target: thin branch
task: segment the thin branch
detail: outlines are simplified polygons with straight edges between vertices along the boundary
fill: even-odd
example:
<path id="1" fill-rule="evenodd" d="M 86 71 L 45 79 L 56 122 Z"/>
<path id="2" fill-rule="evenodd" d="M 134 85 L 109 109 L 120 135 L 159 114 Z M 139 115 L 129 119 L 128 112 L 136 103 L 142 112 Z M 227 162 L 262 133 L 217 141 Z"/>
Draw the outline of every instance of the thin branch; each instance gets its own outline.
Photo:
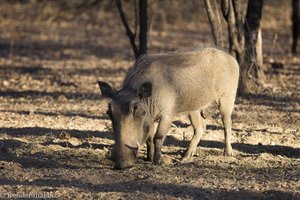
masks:
<path id="1" fill-rule="evenodd" d="M 216 16 L 218 27 L 219 25 L 219 30 L 218 32 L 220 40 L 221 44 L 220 42 L 222 48 L 224 47 L 223 38 L 222 28 L 220 14 L 219 15 L 219 10 L 218 5 L 216 1 L 214 1 L 215 7 Z"/>
<path id="2" fill-rule="evenodd" d="M 139 0 L 139 25 L 140 29 L 139 36 L 139 47 L 138 58 L 141 54 L 142 55 L 147 53 L 147 39 L 148 25 L 147 4 L 147 0 Z"/>
<path id="3" fill-rule="evenodd" d="M 242 8 L 241 1 L 237 0 L 233 0 L 232 3 L 233 3 L 233 7 L 236 21 L 236 27 L 238 31 L 237 30 L 238 39 L 240 46 L 244 46 L 244 17 L 242 11 L 241 12 Z"/>
<path id="4" fill-rule="evenodd" d="M 221 8 L 224 18 L 227 20 L 229 12 L 229 9 L 228 0 L 221 0 Z"/>
<path id="5" fill-rule="evenodd" d="M 232 0 L 222 0 L 221 2 L 221 6 L 222 12 L 224 17 L 227 22 L 228 26 L 228 32 L 230 47 L 230 52 L 235 55 L 239 63 L 241 63 L 241 56 L 243 52 L 243 48 L 241 45 L 239 40 L 238 39 L 238 31 L 236 25 L 236 20 L 235 16 L 233 3 Z"/>
<path id="6" fill-rule="evenodd" d="M 210 0 L 205 0 L 205 5 L 206 9 L 210 24 L 213 36 L 214 41 L 216 46 L 223 47 L 222 42 L 220 30 L 222 28 L 218 27 L 220 26 L 220 23 L 217 24 L 217 21 L 214 14 L 213 8 L 212 8 Z M 215 3 L 215 0 L 212 1 Z M 218 12 L 217 10 L 216 12 Z"/>
<path id="7" fill-rule="evenodd" d="M 139 0 L 134 0 L 134 17 L 135 17 L 134 21 L 135 19 L 134 24 L 134 30 L 135 28 L 134 32 L 135 36 L 137 34 L 138 24 L 138 18 L 139 18 L 138 14 L 137 1 Z"/>
<path id="8" fill-rule="evenodd" d="M 136 44 L 135 41 L 136 33 L 133 33 L 130 28 L 128 24 L 128 22 L 124 12 L 122 6 L 121 0 L 114 0 L 116 1 L 116 5 L 121 19 L 123 25 L 126 31 L 126 33 L 130 41 L 130 43 L 133 49 L 135 56 L 136 58 L 138 54 L 138 49 Z"/>

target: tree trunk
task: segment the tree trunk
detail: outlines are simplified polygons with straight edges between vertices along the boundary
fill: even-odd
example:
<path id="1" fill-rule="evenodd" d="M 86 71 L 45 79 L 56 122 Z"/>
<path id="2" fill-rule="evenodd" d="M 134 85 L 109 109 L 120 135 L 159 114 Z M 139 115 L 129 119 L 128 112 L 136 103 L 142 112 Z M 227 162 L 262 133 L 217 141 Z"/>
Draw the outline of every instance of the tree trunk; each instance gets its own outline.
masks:
<path id="1" fill-rule="evenodd" d="M 139 7 L 138 11 L 139 15 L 139 48 L 136 43 L 137 27 L 137 17 L 138 19 L 136 1 L 134 1 L 135 22 L 134 32 L 131 30 L 124 12 L 122 6 L 122 0 L 115 0 L 118 11 L 123 25 L 126 31 L 126 33 L 128 37 L 136 59 L 142 55 L 147 53 L 147 34 L 148 30 L 147 13 L 147 0 L 139 0 Z"/>
<path id="2" fill-rule="evenodd" d="M 240 0 L 232 0 L 232 3 L 235 17 L 237 33 L 237 39 L 240 46 L 244 47 L 244 28 L 244 24 L 245 18 L 242 11 L 242 1 Z"/>
<path id="3" fill-rule="evenodd" d="M 295 54 L 297 53 L 297 47 L 298 39 L 300 24 L 300 5 L 299 0 L 292 0 L 292 53 Z"/>
<path id="4" fill-rule="evenodd" d="M 147 17 L 147 0 L 139 0 L 139 22 L 140 26 L 139 41 L 139 50 L 138 57 L 142 55 L 147 53 L 147 34 L 148 30 Z"/>
<path id="5" fill-rule="evenodd" d="M 257 40 L 256 47 L 256 61 L 258 66 L 262 71 L 262 73 L 260 75 L 261 80 L 264 81 L 265 81 L 266 78 L 264 72 L 266 69 L 264 64 L 263 63 L 263 57 L 262 40 L 262 35 L 261 28 L 259 28 Z"/>
<path id="6" fill-rule="evenodd" d="M 262 80 L 264 77 L 264 72 L 261 66 L 258 65 L 257 58 L 258 53 L 257 48 L 258 38 L 260 27 L 260 23 L 262 15 L 263 0 L 249 0 L 248 2 L 246 18 L 245 19 L 245 44 L 244 61 L 241 66 L 241 74 L 240 89 L 240 93 L 244 94 L 251 93 L 255 93 L 259 90 L 262 85 Z"/>
<path id="7" fill-rule="evenodd" d="M 211 0 L 205 0 L 205 4 L 207 13 L 211 28 L 215 45 L 218 47 L 223 47 L 222 33 L 221 31 L 222 29 L 219 16 L 218 9 L 215 0 L 212 0 L 213 3 L 216 8 L 215 11 L 213 9 L 211 5 Z M 216 18 L 215 16 L 215 12 L 217 16 Z"/>
<path id="8" fill-rule="evenodd" d="M 239 3 L 234 0 L 221 0 L 221 6 L 222 12 L 224 17 L 227 22 L 228 31 L 229 49 L 231 54 L 236 58 L 239 63 L 243 63 L 243 50 L 244 52 L 243 45 L 244 39 L 243 34 L 243 30 L 239 28 L 241 27 L 240 24 L 241 21 L 239 9 L 240 9 Z"/>

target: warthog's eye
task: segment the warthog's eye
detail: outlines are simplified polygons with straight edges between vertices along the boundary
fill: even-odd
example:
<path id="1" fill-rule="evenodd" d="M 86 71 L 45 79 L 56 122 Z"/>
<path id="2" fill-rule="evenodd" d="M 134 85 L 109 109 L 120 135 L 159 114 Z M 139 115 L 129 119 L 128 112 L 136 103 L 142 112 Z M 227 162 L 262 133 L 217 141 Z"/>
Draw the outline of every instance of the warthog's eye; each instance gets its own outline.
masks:
<path id="1" fill-rule="evenodd" d="M 146 112 L 143 108 L 140 103 L 135 102 L 131 102 L 129 106 L 131 107 L 129 108 L 131 113 L 132 113 L 132 116 L 138 118 L 143 117 L 146 113 Z"/>

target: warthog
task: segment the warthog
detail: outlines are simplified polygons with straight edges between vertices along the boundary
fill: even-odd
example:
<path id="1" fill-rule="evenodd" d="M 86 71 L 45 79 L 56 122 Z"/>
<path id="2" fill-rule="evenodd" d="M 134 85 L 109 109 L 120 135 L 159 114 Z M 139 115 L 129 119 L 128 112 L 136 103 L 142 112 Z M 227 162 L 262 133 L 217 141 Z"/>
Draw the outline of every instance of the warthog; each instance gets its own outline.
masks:
<path id="1" fill-rule="evenodd" d="M 239 66 L 235 59 L 230 55 L 220 50 L 213 48 L 203 48 L 205 49 L 195 51 L 154 55 L 147 55 L 139 58 L 129 70 L 126 76 L 121 89 L 117 91 L 107 83 L 99 81 L 98 83 L 103 97 L 107 97 L 111 99 L 107 113 L 110 117 L 112 122 L 114 134 L 115 144 L 112 151 L 112 157 L 115 163 L 116 168 L 120 169 L 132 166 L 135 161 L 139 147 L 147 142 L 147 158 L 155 164 L 161 164 L 161 149 L 171 124 L 173 116 L 177 113 L 188 113 L 194 130 L 194 135 L 183 157 L 183 161 L 189 159 L 194 153 L 205 129 L 204 119 L 200 113 L 200 109 L 213 102 L 217 102 L 221 114 L 225 132 L 225 146 L 224 155 L 228 156 L 232 156 L 231 135 L 231 115 L 233 111 L 239 76 Z"/>

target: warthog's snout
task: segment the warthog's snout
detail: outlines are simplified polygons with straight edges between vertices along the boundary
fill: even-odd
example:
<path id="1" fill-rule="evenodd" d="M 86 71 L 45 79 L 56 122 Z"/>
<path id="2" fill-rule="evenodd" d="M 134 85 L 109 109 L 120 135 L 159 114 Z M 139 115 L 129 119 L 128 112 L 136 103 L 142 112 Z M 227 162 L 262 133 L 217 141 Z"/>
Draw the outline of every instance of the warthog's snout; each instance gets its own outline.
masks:
<path id="1" fill-rule="evenodd" d="M 137 157 L 137 153 L 139 149 L 139 146 L 135 147 L 132 147 L 128 145 L 124 145 L 121 150 L 116 151 L 116 149 L 113 150 L 114 154 L 113 156 L 113 160 L 115 163 L 115 168 L 118 169 L 123 169 L 132 167 L 136 162 Z"/>
<path id="2" fill-rule="evenodd" d="M 135 163 L 136 162 L 121 161 L 117 161 L 119 162 L 115 162 L 115 168 L 121 170 L 122 169 L 131 168 Z"/>

